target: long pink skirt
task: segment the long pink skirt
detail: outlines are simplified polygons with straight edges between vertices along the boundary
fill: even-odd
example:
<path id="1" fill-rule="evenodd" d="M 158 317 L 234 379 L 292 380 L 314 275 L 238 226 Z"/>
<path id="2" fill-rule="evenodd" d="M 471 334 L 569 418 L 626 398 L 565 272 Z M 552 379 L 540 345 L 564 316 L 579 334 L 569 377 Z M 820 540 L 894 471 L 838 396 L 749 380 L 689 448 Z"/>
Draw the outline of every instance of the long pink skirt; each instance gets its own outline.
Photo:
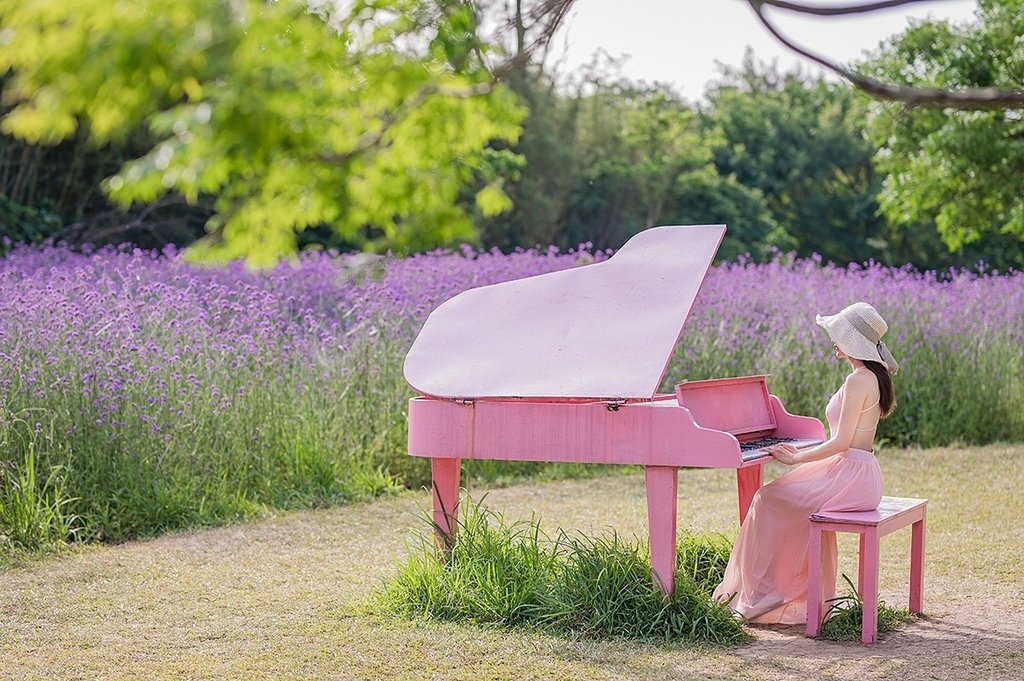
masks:
<path id="1" fill-rule="evenodd" d="M 852 448 L 841 454 L 801 465 L 758 490 L 739 533 L 721 584 L 714 590 L 714 598 L 728 601 L 731 608 L 755 623 L 803 624 L 806 620 L 808 564 L 809 516 L 818 511 L 862 511 L 876 508 L 882 496 L 882 483 L 879 463 L 871 452 Z M 837 556 L 835 534 L 825 533 L 822 540 L 823 558 L 822 581 L 826 600 L 835 596 Z"/>

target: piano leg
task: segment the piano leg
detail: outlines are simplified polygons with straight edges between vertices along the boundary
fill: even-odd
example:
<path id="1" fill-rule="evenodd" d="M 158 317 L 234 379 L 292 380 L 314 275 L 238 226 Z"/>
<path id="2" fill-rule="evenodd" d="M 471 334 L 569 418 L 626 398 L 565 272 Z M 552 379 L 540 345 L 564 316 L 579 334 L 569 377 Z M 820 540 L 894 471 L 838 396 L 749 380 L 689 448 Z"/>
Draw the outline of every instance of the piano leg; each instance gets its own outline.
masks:
<path id="1" fill-rule="evenodd" d="M 676 561 L 677 467 L 645 466 L 652 573 L 655 585 L 667 596 L 672 594 L 674 587 L 674 576 Z"/>
<path id="2" fill-rule="evenodd" d="M 449 551 L 454 544 L 457 527 L 461 459 L 431 458 L 433 517 L 439 545 Z"/>
<path id="3" fill-rule="evenodd" d="M 762 486 L 764 464 L 758 464 L 758 465 L 737 469 L 737 482 L 739 505 L 739 519 L 741 525 L 744 522 L 754 495 L 758 489 Z"/>

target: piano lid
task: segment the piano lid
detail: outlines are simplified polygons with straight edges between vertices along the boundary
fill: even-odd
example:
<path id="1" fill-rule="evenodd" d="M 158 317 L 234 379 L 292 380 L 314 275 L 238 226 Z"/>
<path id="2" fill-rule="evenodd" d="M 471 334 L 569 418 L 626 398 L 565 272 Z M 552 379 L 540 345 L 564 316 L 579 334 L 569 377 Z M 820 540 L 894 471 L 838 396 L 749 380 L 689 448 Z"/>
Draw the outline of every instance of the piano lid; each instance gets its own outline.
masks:
<path id="1" fill-rule="evenodd" d="M 421 394 L 453 398 L 542 398 L 651 399 L 655 394 L 698 291 L 727 229 L 722 225 L 656 227 L 636 234 L 607 261 L 469 290 L 446 301 L 431 313 L 405 359 L 404 372 L 408 383 Z"/>

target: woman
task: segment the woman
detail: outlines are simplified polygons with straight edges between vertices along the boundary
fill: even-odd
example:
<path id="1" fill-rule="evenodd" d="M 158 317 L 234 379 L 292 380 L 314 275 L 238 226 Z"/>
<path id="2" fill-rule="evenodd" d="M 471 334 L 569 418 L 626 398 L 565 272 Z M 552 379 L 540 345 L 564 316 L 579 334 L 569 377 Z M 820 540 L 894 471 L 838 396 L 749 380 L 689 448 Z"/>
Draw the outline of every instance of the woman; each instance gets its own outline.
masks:
<path id="1" fill-rule="evenodd" d="M 743 523 L 722 582 L 714 591 L 714 598 L 724 601 L 736 612 L 754 623 L 802 624 L 806 621 L 809 515 L 819 511 L 862 511 L 876 508 L 882 496 L 881 472 L 873 452 L 873 438 L 879 419 L 890 415 L 895 405 L 891 376 L 899 367 L 881 339 L 888 326 L 871 305 L 860 301 L 831 316 L 817 316 L 816 321 L 830 334 L 838 359 L 846 358 L 852 370 L 825 409 L 831 435 L 828 440 L 817 446 L 799 450 L 784 443 L 767 449 L 778 460 L 786 465 L 803 464 L 758 490 Z M 823 535 L 823 578 L 826 599 L 835 596 L 836 547 L 834 534 Z"/>

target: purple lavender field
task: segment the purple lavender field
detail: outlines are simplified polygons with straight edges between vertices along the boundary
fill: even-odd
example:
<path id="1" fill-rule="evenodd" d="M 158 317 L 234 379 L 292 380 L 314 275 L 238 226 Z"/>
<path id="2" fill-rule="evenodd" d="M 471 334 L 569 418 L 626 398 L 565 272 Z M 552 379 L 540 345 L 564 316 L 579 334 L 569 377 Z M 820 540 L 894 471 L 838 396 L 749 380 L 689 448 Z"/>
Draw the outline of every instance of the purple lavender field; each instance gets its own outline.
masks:
<path id="1" fill-rule="evenodd" d="M 337 503 L 382 493 L 397 484 L 422 485 L 427 469 L 405 454 L 404 404 L 411 394 L 402 377 L 402 359 L 420 325 L 434 305 L 467 288 L 589 263 L 607 256 L 592 252 L 430 253 L 402 259 L 308 253 L 267 273 L 252 273 L 240 265 L 209 269 L 189 264 L 174 251 L 155 253 L 122 249 L 80 254 L 56 247 L 43 250 L 17 249 L 0 262 L 0 531 L 0 546 L 34 546 L 67 539 L 114 540 L 255 515 L 269 509 Z M 812 260 L 780 260 L 770 264 L 725 263 L 710 272 L 666 375 L 666 389 L 679 380 L 770 372 L 772 386 L 793 413 L 818 415 L 844 375 L 844 366 L 832 363 L 830 341 L 814 323 L 814 313 L 831 313 L 861 298 L 874 304 L 890 323 L 889 344 L 903 368 L 896 379 L 898 409 L 878 432 L 882 443 L 925 446 L 1024 439 L 1024 274 L 926 273 L 876 266 L 835 267 Z"/>

